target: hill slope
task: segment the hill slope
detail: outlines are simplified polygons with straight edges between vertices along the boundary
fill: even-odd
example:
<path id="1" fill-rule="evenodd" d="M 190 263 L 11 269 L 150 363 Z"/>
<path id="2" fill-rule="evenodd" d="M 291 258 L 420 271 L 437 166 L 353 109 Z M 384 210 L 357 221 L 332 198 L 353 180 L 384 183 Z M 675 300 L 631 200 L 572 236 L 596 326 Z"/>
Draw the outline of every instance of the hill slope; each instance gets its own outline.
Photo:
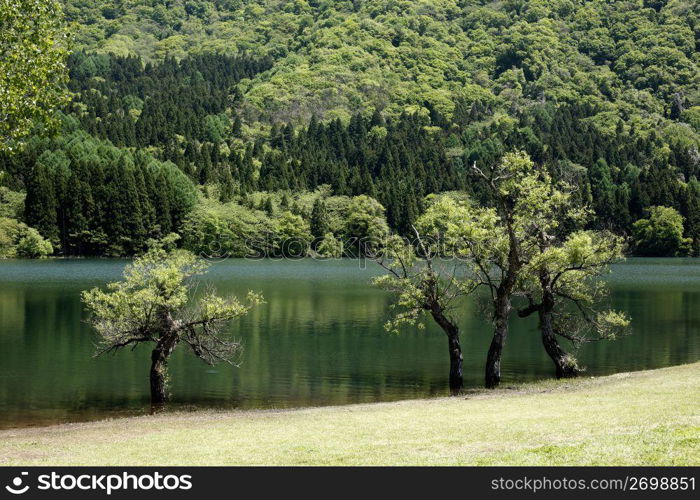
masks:
<path id="1" fill-rule="evenodd" d="M 147 60 L 204 52 L 237 53 L 241 51 L 270 56 L 276 61 L 271 69 L 247 82 L 245 94 L 254 110 L 270 120 L 308 119 L 313 113 L 329 118 L 337 116 L 348 118 L 356 109 L 386 109 L 394 113 L 422 106 L 427 102 L 444 114 L 453 114 L 457 100 L 510 111 L 542 99 L 574 104 L 583 101 L 608 113 L 669 116 L 700 103 L 697 42 L 700 31 L 700 6 L 691 0 L 606 2 L 577 0 L 488 2 L 463 0 L 282 1 L 278 0 L 165 1 L 131 0 L 100 2 L 66 0 L 66 15 L 81 24 L 78 42 L 86 48 L 123 55 L 136 54 Z M 700 118 L 696 109 L 687 120 Z"/>
<path id="2" fill-rule="evenodd" d="M 631 235 L 636 221 L 648 217 L 652 206 L 668 206 L 679 213 L 665 222 L 676 241 L 693 240 L 692 252 L 700 255 L 700 4 L 692 1 L 514 0 L 495 2 L 468 0 L 281 1 L 277 0 L 65 0 L 65 14 L 74 24 L 76 50 L 70 59 L 72 101 L 61 138 L 51 141 L 37 137 L 23 154 L 0 160 L 7 188 L 27 192 L 24 221 L 47 237 L 59 253 L 127 255 L 141 248 L 147 237 L 204 225 L 211 240 L 220 238 L 223 226 L 232 236 L 231 246 L 240 247 L 245 231 L 220 214 L 243 212 L 278 236 L 292 215 L 311 223 L 306 194 L 375 197 L 384 207 L 368 202 L 363 209 L 386 221 L 393 230 L 407 234 L 429 193 L 462 189 L 483 204 L 490 202 L 468 172 L 467 164 L 492 164 L 508 151 L 523 150 L 557 177 L 577 186 L 579 201 L 595 209 L 591 226 Z M 199 210 L 195 222 L 185 213 L 153 213 L 146 200 L 139 211 L 154 223 L 133 224 L 128 214 L 106 215 L 114 204 L 93 193 L 89 182 L 66 184 L 66 179 L 104 178 L 108 183 L 117 178 L 104 165 L 133 162 L 140 171 L 154 160 L 173 162 L 205 196 L 236 206 Z M 145 201 L 149 175 L 136 172 L 126 191 L 139 192 Z M 673 242 L 664 256 L 686 252 Z M 66 217 L 66 213 L 87 212 L 86 220 Z M 117 152 L 94 142 L 112 142 Z M 332 237 L 348 236 L 338 229 Z"/>

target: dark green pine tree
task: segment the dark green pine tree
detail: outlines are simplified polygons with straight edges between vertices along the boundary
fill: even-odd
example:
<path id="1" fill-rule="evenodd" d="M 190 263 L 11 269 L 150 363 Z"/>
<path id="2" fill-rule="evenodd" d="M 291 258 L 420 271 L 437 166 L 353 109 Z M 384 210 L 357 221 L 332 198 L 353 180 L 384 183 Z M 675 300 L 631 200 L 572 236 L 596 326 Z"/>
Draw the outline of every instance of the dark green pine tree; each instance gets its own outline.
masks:
<path id="1" fill-rule="evenodd" d="M 121 191 L 125 183 L 123 167 L 115 160 L 107 164 L 104 169 L 105 173 L 105 182 L 102 188 L 101 198 L 103 201 L 103 226 L 108 237 L 108 246 L 106 251 L 108 256 L 117 257 L 126 254 L 124 245 L 129 239 L 127 227 L 129 214 L 125 211 L 126 206 Z"/>
<path id="2" fill-rule="evenodd" d="M 124 211 L 124 216 L 125 220 L 123 225 L 125 230 L 123 246 L 126 255 L 131 255 L 143 251 L 146 245 L 146 230 L 143 224 L 143 213 L 139 193 L 133 172 L 134 166 L 126 166 L 123 170 L 123 185 L 119 191 L 120 195 L 120 205 Z"/>
<path id="3" fill-rule="evenodd" d="M 283 210 L 288 210 L 290 206 L 289 198 L 286 192 L 284 192 L 280 202 L 280 208 Z"/>
<path id="4" fill-rule="evenodd" d="M 220 191 L 220 201 L 224 203 L 230 202 L 232 200 L 234 193 L 234 182 L 230 167 L 226 166 L 223 169 Z"/>
<path id="5" fill-rule="evenodd" d="M 682 209 L 682 213 L 685 218 L 685 236 L 693 239 L 692 246 L 692 254 L 695 256 L 700 256 L 700 182 L 693 178 L 688 183 L 683 192 Z"/>
<path id="6" fill-rule="evenodd" d="M 233 137 L 238 138 L 242 137 L 242 122 L 240 117 L 236 116 L 232 126 L 232 132 L 231 132 Z"/>
<path id="7" fill-rule="evenodd" d="M 156 211 L 149 196 L 147 177 L 152 185 L 152 180 L 148 168 L 142 167 L 136 169 L 135 168 L 134 177 L 136 189 L 141 208 L 141 215 L 147 239 L 152 236 L 149 233 L 156 223 Z"/>
<path id="8" fill-rule="evenodd" d="M 200 157 L 199 183 L 203 185 L 210 183 L 212 179 L 213 170 L 212 166 L 211 155 L 208 145 L 204 145 L 202 149 Z"/>
<path id="9" fill-rule="evenodd" d="M 67 188 L 67 196 L 65 202 L 65 210 L 67 218 L 66 239 L 63 249 L 65 255 L 82 255 L 85 249 L 84 241 L 89 239 L 89 224 L 85 208 L 85 191 L 89 189 L 89 184 L 85 184 L 76 174 L 75 172 L 71 172 Z"/>
<path id="10" fill-rule="evenodd" d="M 171 211 L 171 206 L 172 202 L 170 189 L 164 173 L 160 171 L 154 181 L 154 191 L 151 195 L 151 199 L 153 199 L 156 210 L 156 220 L 158 228 L 158 236 L 164 236 L 173 231 Z"/>
<path id="11" fill-rule="evenodd" d="M 253 153 L 252 148 L 248 147 L 242 160 L 241 169 L 242 186 L 245 193 L 254 192 L 258 188 L 257 183 Z"/>
<path id="12" fill-rule="evenodd" d="M 316 238 L 322 238 L 330 229 L 329 218 L 325 202 L 320 197 L 315 200 L 312 208 L 310 220 L 310 228 L 312 235 Z"/>
<path id="13" fill-rule="evenodd" d="M 37 164 L 34 168 L 27 184 L 27 195 L 25 201 L 25 219 L 27 224 L 35 228 L 46 238 L 52 241 L 54 245 L 58 246 L 59 242 L 59 230 L 57 224 L 57 208 L 58 202 L 55 191 L 51 174 L 48 168 L 42 164 Z"/>
<path id="14" fill-rule="evenodd" d="M 613 182 L 609 166 L 605 160 L 601 158 L 589 169 L 589 176 L 593 201 L 593 205 L 597 218 L 599 227 L 603 227 L 607 228 L 615 225 L 615 186 Z"/>
<path id="15" fill-rule="evenodd" d="M 272 216 L 274 213 L 274 209 L 271 197 L 268 196 L 265 200 L 263 204 L 263 210 L 269 215 L 267 216 Z"/>

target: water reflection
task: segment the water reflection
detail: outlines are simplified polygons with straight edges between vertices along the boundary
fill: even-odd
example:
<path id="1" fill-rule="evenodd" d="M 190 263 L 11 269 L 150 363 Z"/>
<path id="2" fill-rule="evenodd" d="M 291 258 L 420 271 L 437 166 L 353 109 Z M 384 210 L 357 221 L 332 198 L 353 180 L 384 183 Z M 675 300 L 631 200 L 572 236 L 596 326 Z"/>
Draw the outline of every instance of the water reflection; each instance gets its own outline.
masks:
<path id="1" fill-rule="evenodd" d="M 171 387 L 174 405 L 270 408 L 390 400 L 446 393 L 447 347 L 443 333 L 432 327 L 423 332 L 409 329 L 397 337 L 382 330 L 389 311 L 390 296 L 367 285 L 376 268 L 360 269 L 355 262 L 279 261 L 231 261 L 215 263 L 208 276 L 221 293 L 243 294 L 250 289 L 264 293 L 267 303 L 233 325 L 232 332 L 244 342 L 243 365 L 238 369 L 227 366 L 209 367 L 180 349 L 171 360 Z M 119 278 L 124 261 L 56 261 L 34 262 L 7 261 L 0 265 L 0 428 L 148 411 L 148 349 L 92 359 L 94 336 L 87 324 L 78 296 L 81 290 Z M 633 335 L 617 341 L 588 344 L 577 354 L 591 375 L 658 367 L 694 361 L 700 358 L 700 266 L 692 259 L 634 259 L 616 267 L 610 279 L 614 307 L 628 312 L 633 318 Z M 552 367 L 539 342 L 535 318 L 514 321 L 502 364 L 504 382 L 552 376 Z M 482 383 L 483 359 L 490 340 L 490 327 L 477 317 L 471 300 L 463 306 L 460 322 L 465 361 L 465 384 L 476 386 Z"/>

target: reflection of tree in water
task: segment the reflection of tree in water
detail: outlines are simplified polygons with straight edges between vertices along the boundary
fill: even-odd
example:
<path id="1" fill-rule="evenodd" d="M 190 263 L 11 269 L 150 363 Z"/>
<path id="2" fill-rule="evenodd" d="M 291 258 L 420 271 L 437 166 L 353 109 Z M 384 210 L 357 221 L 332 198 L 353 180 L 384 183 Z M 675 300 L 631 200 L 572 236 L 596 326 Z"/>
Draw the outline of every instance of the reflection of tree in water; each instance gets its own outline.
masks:
<path id="1" fill-rule="evenodd" d="M 177 351 L 170 362 L 174 404 L 238 407 L 278 407 L 422 397 L 431 394 L 446 394 L 444 338 L 431 324 L 424 333 L 409 329 L 399 338 L 386 333 L 382 327 L 388 318 L 390 296 L 368 286 L 371 270 L 359 270 L 355 261 L 250 262 L 231 260 L 212 264 L 210 276 L 220 294 L 241 294 L 250 289 L 259 290 L 268 301 L 232 326 L 233 336 L 244 342 L 240 368 L 210 367 Z M 148 349 L 93 360 L 94 337 L 83 320 L 79 291 L 117 278 L 122 266 L 110 261 L 41 262 L 41 278 L 31 279 L 28 271 L 3 274 L 3 265 L 30 266 L 30 263 L 0 263 L 0 400 L 0 426 L 46 420 L 97 418 L 108 412 L 137 410 L 148 405 L 148 387 L 143 384 L 148 372 Z M 625 311 L 635 318 L 632 334 L 616 342 L 587 344 L 577 354 L 591 375 L 655 367 L 697 360 L 700 356 L 700 286 L 691 287 L 689 279 L 700 269 L 693 261 L 680 261 L 677 272 L 654 260 L 632 260 L 615 267 L 611 279 L 612 307 Z M 540 345 L 536 319 L 513 320 L 503 362 L 504 384 L 517 380 L 551 376 L 551 362 Z M 475 332 L 462 338 L 465 386 L 480 386 L 483 380 L 483 354 L 490 340 L 491 328 L 474 313 L 477 304 L 470 299 L 458 317 L 461 331 Z"/>

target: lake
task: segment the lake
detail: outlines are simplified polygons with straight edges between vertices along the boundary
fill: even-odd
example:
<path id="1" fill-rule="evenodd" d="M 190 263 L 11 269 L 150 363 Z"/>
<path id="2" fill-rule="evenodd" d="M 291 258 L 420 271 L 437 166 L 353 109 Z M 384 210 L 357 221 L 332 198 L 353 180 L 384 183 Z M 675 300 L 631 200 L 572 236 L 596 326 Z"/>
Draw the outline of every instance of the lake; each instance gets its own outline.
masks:
<path id="1" fill-rule="evenodd" d="M 390 312 L 391 296 L 367 285 L 378 269 L 369 261 L 364 270 L 357 261 L 272 261 L 228 260 L 214 263 L 204 279 L 214 284 L 220 293 L 244 294 L 248 289 L 262 292 L 267 302 L 231 326 L 232 333 L 245 344 L 241 367 L 209 366 L 192 356 L 182 345 L 169 363 L 173 407 L 274 408 L 384 401 L 447 394 L 448 355 L 445 334 L 431 325 L 424 331 L 409 329 L 399 336 L 386 333 L 383 326 Z M 95 337 L 86 320 L 79 296 L 81 290 L 118 279 L 126 260 L 67 260 L 21 261 L 0 261 L 0 428 L 85 420 L 147 412 L 149 407 L 149 348 L 93 358 Z M 576 354 L 590 375 L 661 367 L 700 360 L 700 259 L 632 259 L 615 266 L 609 278 L 613 306 L 632 315 L 633 334 L 614 342 L 599 342 L 586 345 Z M 553 368 L 540 343 L 535 318 L 526 320 L 514 319 L 502 362 L 503 384 L 553 376 Z M 466 386 L 480 386 L 492 329 L 477 316 L 475 303 L 467 301 L 460 316 Z"/>

